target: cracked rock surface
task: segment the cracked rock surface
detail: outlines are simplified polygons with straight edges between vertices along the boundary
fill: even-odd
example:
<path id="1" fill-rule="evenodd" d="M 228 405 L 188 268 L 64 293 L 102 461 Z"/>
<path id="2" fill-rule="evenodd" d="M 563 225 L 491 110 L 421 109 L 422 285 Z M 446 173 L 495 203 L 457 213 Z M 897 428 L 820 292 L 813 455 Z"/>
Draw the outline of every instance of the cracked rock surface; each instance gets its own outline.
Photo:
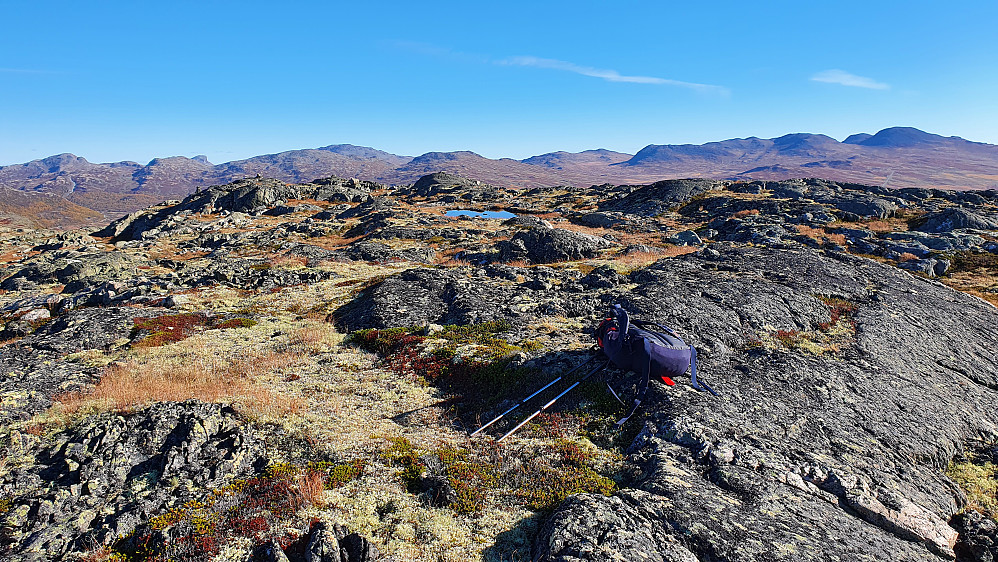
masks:
<path id="1" fill-rule="evenodd" d="M 619 298 L 634 311 L 680 329 L 700 351 L 700 373 L 723 397 L 656 385 L 645 427 L 632 446 L 628 462 L 634 485 L 613 497 L 590 496 L 566 502 L 553 515 L 535 546 L 541 560 L 598 560 L 610 552 L 619 559 L 682 560 L 690 552 L 699 560 L 927 560 L 953 557 L 958 536 L 948 519 L 962 507 L 963 496 L 941 472 L 967 439 L 993 440 L 998 434 L 998 378 L 992 342 L 998 341 L 998 310 L 982 301 L 883 265 L 843 254 L 796 250 L 778 251 L 718 246 L 714 257 L 690 256 L 658 263 L 634 276 L 639 285 Z M 760 331 L 808 332 L 829 319 L 823 296 L 854 302 L 855 332 L 823 354 L 800 354 L 754 345 Z M 674 540 L 682 549 L 663 558 L 663 542 Z"/>
<path id="2" fill-rule="evenodd" d="M 182 403 L 163 402 L 131 414 L 105 414 L 89 418 L 78 425 L 56 435 L 48 446 L 37 454 L 35 466 L 8 474 L 0 483 L 0 493 L 13 499 L 13 507 L 7 514 L 4 528 L 8 534 L 0 538 L 22 560 L 48 560 L 60 558 L 68 552 L 83 551 L 126 535 L 149 515 L 197 497 L 197 488 L 220 487 L 265 465 L 266 460 L 260 440 L 244 428 L 244 424 L 230 407 L 189 401 Z"/>

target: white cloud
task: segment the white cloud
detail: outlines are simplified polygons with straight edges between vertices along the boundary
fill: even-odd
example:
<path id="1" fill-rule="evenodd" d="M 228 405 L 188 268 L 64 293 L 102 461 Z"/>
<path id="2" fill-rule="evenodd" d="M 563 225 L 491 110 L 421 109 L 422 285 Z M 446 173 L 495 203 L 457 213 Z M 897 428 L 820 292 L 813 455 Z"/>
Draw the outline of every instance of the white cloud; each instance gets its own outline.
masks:
<path id="1" fill-rule="evenodd" d="M 811 77 L 812 81 L 822 82 L 842 85 L 846 86 L 882 90 L 886 90 L 890 88 L 888 84 L 880 82 L 868 77 L 858 76 L 842 70 L 836 69 L 830 69 L 818 73 Z"/>
<path id="2" fill-rule="evenodd" d="M 705 93 L 712 93 L 726 95 L 730 93 L 728 89 L 720 86 L 687 82 L 663 78 L 646 76 L 636 76 L 622 75 L 617 71 L 609 69 L 601 69 L 579 65 L 565 61 L 528 56 L 517 56 L 498 61 L 498 64 L 522 66 L 565 71 L 613 82 L 665 85 L 684 87 Z"/>

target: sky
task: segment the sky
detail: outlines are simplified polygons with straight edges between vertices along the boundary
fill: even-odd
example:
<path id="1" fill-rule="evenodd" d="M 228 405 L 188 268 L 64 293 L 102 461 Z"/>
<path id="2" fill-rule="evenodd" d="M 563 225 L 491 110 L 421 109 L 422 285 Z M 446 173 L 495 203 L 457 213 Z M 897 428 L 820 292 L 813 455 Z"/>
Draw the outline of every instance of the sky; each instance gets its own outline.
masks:
<path id="1" fill-rule="evenodd" d="M 603 148 L 632 153 L 649 144 L 697 143 L 752 136 L 770 138 L 793 132 L 823 133 L 838 139 L 893 126 L 911 126 L 939 134 L 998 144 L 998 44 L 993 40 L 998 1 L 957 1 L 713 2 L 436 2 L 161 2 L 143 1 L 37 2 L 0 0 L 5 32 L 0 35 L 0 166 L 71 152 L 94 162 L 147 161 L 156 157 L 205 155 L 215 164 L 285 150 L 349 143 L 412 156 L 431 151 L 471 150 L 488 157 L 523 158 L 552 151 Z"/>

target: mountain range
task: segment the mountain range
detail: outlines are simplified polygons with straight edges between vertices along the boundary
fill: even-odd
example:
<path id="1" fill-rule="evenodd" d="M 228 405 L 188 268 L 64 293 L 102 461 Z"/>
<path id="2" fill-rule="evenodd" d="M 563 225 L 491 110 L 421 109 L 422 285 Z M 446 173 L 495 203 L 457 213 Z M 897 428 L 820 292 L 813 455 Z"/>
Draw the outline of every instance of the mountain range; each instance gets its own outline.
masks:
<path id="1" fill-rule="evenodd" d="M 508 158 L 490 159 L 470 151 L 430 152 L 416 157 L 396 155 L 373 148 L 342 144 L 270 154 L 213 165 L 205 156 L 156 158 L 144 165 L 135 162 L 93 163 L 72 154 L 62 154 L 21 164 L 0 167 L 0 220 L 33 223 L 42 226 L 70 226 L 93 222 L 99 217 L 113 217 L 163 200 L 185 196 L 196 189 L 258 175 L 290 182 L 303 182 L 331 175 L 405 185 L 429 173 L 445 171 L 499 186 L 521 188 L 558 185 L 639 184 L 673 178 L 690 178 L 778 180 L 801 176 L 872 185 L 958 189 L 984 189 L 998 186 L 998 146 L 933 134 L 909 127 L 892 127 L 873 133 L 853 134 L 841 142 L 823 134 L 795 133 L 769 139 L 750 137 L 700 144 L 648 145 L 634 155 L 602 149 L 574 153 L 559 151 L 517 160 Z"/>

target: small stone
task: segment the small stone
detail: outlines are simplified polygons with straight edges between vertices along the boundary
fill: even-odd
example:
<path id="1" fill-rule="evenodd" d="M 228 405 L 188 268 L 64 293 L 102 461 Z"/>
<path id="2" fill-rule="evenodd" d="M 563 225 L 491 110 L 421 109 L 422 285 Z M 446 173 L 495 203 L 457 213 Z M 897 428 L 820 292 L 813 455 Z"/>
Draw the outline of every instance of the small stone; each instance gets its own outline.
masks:
<path id="1" fill-rule="evenodd" d="M 701 245 L 703 242 L 699 235 L 695 231 L 687 230 L 678 233 L 670 237 L 669 241 L 674 244 L 681 246 Z"/>
<path id="2" fill-rule="evenodd" d="M 47 319 L 51 317 L 51 313 L 46 309 L 42 308 L 32 310 L 21 316 L 21 321 L 31 322 L 35 322 L 41 320 Z"/>
<path id="3" fill-rule="evenodd" d="M 189 304 L 191 300 L 189 296 L 181 294 L 174 294 L 167 297 L 164 302 L 164 306 L 168 308 L 174 308 L 185 305 Z"/>

